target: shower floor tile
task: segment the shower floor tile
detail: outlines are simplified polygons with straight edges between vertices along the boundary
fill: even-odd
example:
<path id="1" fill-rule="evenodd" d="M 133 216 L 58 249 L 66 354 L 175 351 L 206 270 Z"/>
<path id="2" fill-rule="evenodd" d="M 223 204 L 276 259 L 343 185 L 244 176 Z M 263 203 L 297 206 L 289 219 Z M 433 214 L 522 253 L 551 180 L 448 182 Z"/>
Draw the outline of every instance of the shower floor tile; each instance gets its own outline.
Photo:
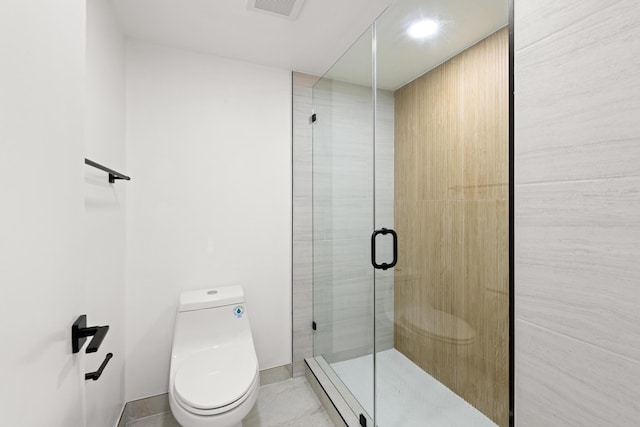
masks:
<path id="1" fill-rule="evenodd" d="M 377 378 L 378 402 L 378 414 L 377 426 L 382 427 L 498 427 L 495 423 L 463 399 L 425 372 L 395 349 L 378 352 L 376 361 L 379 374 Z M 371 354 L 363 357 L 330 364 L 333 369 L 355 397 L 371 416 L 373 412 L 373 358 Z"/>
<path id="2" fill-rule="evenodd" d="M 295 427 L 333 427 L 333 424 L 304 377 L 301 377 L 267 385 L 261 387 L 257 402 L 249 414 L 244 418 L 242 423 L 243 427 L 274 427 L 278 426 Z M 181 427 L 169 412 L 165 412 L 126 423 L 128 427 Z"/>

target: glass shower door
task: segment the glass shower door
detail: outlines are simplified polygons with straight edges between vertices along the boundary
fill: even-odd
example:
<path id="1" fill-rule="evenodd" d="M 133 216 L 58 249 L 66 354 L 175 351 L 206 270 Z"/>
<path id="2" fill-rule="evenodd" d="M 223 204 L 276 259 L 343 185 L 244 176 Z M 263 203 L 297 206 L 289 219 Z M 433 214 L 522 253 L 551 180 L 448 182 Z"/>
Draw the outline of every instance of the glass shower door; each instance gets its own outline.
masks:
<path id="1" fill-rule="evenodd" d="M 313 127 L 313 240 L 314 358 L 357 414 L 373 417 L 373 323 L 374 307 L 373 274 L 369 257 L 370 234 L 373 228 L 373 103 L 371 73 L 371 47 L 372 29 L 369 29 L 313 87 L 314 122 Z M 356 365 L 345 365 L 345 361 L 355 361 Z"/>
<path id="2" fill-rule="evenodd" d="M 509 69 L 508 0 L 396 0 L 313 87 L 313 233 L 314 359 L 350 406 L 362 425 L 385 427 L 507 427 L 509 423 Z"/>
<path id="3" fill-rule="evenodd" d="M 509 239 L 509 155 L 508 2 L 504 0 L 459 0 L 453 1 L 397 0 L 376 20 L 374 59 L 376 90 L 375 113 L 375 230 L 394 229 L 397 234 L 397 263 L 392 269 L 375 268 L 375 424 L 381 427 L 451 427 L 455 426 L 502 427 L 509 426 L 509 283 L 508 279 Z M 380 235 L 376 244 L 378 264 L 393 262 L 393 238 Z"/>

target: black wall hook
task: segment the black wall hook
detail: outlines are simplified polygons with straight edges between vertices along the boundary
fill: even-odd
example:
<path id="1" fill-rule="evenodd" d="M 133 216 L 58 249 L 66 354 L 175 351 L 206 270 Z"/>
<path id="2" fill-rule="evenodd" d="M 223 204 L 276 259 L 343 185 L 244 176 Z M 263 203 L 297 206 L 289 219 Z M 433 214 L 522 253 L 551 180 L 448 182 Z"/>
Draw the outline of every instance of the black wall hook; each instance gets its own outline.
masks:
<path id="1" fill-rule="evenodd" d="M 72 325 L 72 353 L 78 353 L 89 336 L 93 336 L 93 338 L 86 349 L 86 353 L 92 353 L 97 351 L 105 337 L 109 329 L 109 326 L 102 326 L 86 327 L 86 315 L 81 315 Z"/>
<path id="2" fill-rule="evenodd" d="M 99 379 L 104 369 L 113 355 L 112 353 L 107 353 L 104 360 L 100 366 L 97 371 L 88 373 L 85 374 L 85 380 L 91 380 L 95 381 Z"/>

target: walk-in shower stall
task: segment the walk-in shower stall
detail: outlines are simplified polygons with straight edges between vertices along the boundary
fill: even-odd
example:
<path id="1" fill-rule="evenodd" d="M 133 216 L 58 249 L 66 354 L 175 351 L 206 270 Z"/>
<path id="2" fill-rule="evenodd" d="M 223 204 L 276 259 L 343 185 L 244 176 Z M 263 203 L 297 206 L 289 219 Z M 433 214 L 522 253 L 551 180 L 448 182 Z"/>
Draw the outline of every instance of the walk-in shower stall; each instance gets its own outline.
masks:
<path id="1" fill-rule="evenodd" d="M 510 125 L 509 0 L 399 0 L 393 3 L 313 87 L 313 280 L 314 360 L 366 425 L 382 427 L 509 426 L 510 414 Z"/>

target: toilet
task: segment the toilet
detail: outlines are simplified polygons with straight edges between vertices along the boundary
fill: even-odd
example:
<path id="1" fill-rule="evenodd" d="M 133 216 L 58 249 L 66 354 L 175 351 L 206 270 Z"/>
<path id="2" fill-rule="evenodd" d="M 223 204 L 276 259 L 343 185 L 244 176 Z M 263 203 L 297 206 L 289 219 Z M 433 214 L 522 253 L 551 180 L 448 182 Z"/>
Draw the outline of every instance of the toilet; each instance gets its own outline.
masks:
<path id="1" fill-rule="evenodd" d="M 255 404 L 259 388 L 259 369 L 242 286 L 229 286 L 181 293 L 174 330 L 169 381 L 169 401 L 171 410 L 176 420 L 184 427 L 224 427 L 241 426 L 241 422 Z"/>

